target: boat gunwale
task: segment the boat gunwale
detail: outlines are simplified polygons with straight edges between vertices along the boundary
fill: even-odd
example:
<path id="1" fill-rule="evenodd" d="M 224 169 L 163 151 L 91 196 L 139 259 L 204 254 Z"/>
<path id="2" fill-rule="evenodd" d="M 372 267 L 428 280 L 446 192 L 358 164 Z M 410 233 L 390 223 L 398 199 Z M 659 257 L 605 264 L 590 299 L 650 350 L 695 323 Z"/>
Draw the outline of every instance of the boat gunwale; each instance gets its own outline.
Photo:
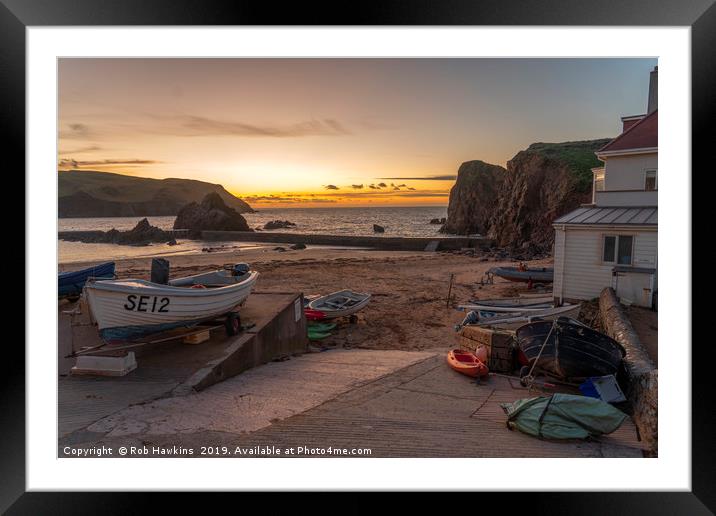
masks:
<path id="1" fill-rule="evenodd" d="M 155 295 L 170 295 L 184 297 L 210 297 L 218 295 L 226 294 L 253 286 L 258 278 L 260 272 L 254 271 L 250 271 L 245 279 L 237 283 L 208 288 L 192 288 L 188 286 L 160 285 L 147 280 L 139 279 L 131 279 L 136 284 L 122 283 L 130 280 L 130 279 L 112 280 L 90 280 L 85 284 L 85 288 L 106 292 L 136 294 L 143 291 Z"/>

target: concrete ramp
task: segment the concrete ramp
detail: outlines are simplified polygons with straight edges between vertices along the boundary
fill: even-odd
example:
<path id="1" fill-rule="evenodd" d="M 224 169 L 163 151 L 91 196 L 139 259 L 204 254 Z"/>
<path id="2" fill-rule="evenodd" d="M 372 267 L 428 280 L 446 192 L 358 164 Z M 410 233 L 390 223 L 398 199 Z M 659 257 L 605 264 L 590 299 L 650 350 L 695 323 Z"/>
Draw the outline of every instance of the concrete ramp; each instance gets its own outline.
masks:
<path id="1" fill-rule="evenodd" d="M 63 308 L 60 312 L 59 353 L 61 364 L 58 387 L 59 393 L 58 417 L 60 437 L 81 429 L 100 419 L 134 404 L 144 403 L 163 397 L 190 394 L 272 360 L 306 352 L 309 347 L 301 293 L 269 293 L 253 292 L 240 311 L 242 323 L 255 325 L 234 337 L 227 337 L 223 328 L 213 330 L 210 340 L 197 344 L 184 344 L 179 340 L 131 349 L 136 353 L 137 368 L 124 376 L 118 377 L 71 376 L 67 374 L 75 359 L 63 359 L 73 349 L 77 350 L 98 340 L 96 327 L 82 327 L 81 333 L 73 332 Z"/>
<path id="2" fill-rule="evenodd" d="M 275 422 L 309 410 L 345 392 L 367 384 L 400 369 L 433 357 L 434 353 L 389 351 L 351 350 L 333 350 L 325 352 L 312 353 L 280 362 L 271 362 L 212 386 L 204 391 L 184 396 L 162 398 L 149 403 L 135 404 L 97 421 L 86 429 L 86 434 L 110 438 L 127 436 L 181 434 L 209 431 L 217 431 L 238 434 L 255 431 L 269 426 Z"/>

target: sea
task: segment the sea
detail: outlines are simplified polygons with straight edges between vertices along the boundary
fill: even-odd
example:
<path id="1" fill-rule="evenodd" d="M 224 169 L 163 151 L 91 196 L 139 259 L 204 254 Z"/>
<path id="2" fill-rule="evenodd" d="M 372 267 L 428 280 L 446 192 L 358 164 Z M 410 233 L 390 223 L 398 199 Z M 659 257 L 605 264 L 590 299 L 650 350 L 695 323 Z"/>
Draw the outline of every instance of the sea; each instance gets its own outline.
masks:
<path id="1" fill-rule="evenodd" d="M 418 207 L 345 207 L 323 208 L 282 208 L 260 209 L 255 213 L 242 214 L 251 228 L 260 228 L 264 231 L 308 234 L 401 237 L 421 237 L 448 236 L 439 233 L 440 225 L 430 224 L 430 219 L 447 217 L 447 206 L 422 206 Z M 142 257 L 202 253 L 202 248 L 224 246 L 227 250 L 265 247 L 266 244 L 247 242 L 211 242 L 180 240 L 180 246 L 169 246 L 163 243 L 139 247 L 124 245 L 58 241 L 59 263 L 69 263 Z M 58 220 L 58 231 L 119 230 L 130 230 L 144 217 L 107 217 L 103 218 L 63 218 Z M 153 225 L 166 230 L 172 229 L 175 216 L 151 217 L 147 219 Z M 264 224 L 274 220 L 295 222 L 296 227 L 273 230 L 263 230 Z M 385 233 L 373 233 L 373 223 L 385 227 Z"/>

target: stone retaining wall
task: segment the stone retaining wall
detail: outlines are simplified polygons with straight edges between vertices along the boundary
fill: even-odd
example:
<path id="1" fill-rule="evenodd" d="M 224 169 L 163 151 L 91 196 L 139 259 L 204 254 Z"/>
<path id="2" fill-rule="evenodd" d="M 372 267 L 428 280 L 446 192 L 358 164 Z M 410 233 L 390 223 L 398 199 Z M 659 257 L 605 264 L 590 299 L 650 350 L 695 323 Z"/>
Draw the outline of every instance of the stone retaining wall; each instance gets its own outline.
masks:
<path id="1" fill-rule="evenodd" d="M 656 456 L 658 447 L 658 371 L 640 342 L 637 334 L 619 302 L 614 290 L 606 287 L 600 294 L 599 303 L 601 319 L 607 334 L 613 338 L 625 348 L 627 353 L 624 360 L 629 378 L 629 383 L 627 395 L 633 409 L 633 418 L 640 433 L 641 438 L 649 447 L 652 453 Z"/>
<path id="2" fill-rule="evenodd" d="M 366 247 L 387 250 L 422 251 L 433 242 L 438 242 L 435 250 L 459 250 L 465 248 L 481 248 L 486 249 L 492 246 L 493 240 L 480 237 L 437 237 L 433 238 L 417 237 L 356 236 L 346 235 L 330 235 L 268 232 L 212 231 L 202 231 L 202 239 L 210 241 L 227 241 L 264 242 L 290 244 L 299 243 L 311 245 L 329 245 L 353 247 Z"/>

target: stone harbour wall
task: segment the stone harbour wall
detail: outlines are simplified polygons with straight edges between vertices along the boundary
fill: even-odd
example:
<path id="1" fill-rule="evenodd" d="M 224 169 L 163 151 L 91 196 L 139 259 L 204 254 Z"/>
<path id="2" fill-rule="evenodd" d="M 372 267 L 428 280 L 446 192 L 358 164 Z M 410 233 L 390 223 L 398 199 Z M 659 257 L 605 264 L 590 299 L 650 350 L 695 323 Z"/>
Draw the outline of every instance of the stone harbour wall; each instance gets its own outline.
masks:
<path id="1" fill-rule="evenodd" d="M 649 447 L 652 455 L 656 456 L 658 448 L 658 371 L 640 342 L 638 336 L 621 305 L 614 290 L 606 287 L 600 294 L 599 302 L 600 314 L 606 333 L 622 345 L 627 352 L 624 360 L 629 380 L 629 386 L 626 394 L 632 406 L 634 420 L 642 439 Z"/>

